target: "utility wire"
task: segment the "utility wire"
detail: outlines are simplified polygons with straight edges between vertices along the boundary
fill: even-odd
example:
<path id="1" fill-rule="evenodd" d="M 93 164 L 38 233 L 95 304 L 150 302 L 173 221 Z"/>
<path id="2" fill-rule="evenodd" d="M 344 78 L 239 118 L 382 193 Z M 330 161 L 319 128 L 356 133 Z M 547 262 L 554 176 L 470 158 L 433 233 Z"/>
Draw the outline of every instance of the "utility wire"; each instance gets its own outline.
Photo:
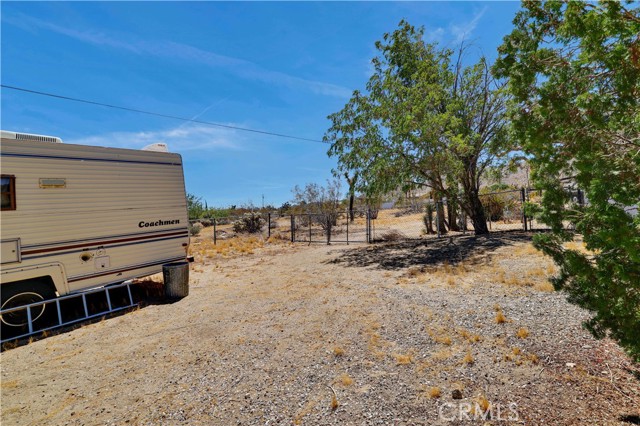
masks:
<path id="1" fill-rule="evenodd" d="M 183 117 L 160 113 L 125 107 L 77 98 L 28 89 L 10 85 L 0 84 L 0 87 L 23 92 L 65 100 L 100 106 L 132 112 L 140 113 L 155 116 L 172 119 L 202 124 L 219 127 L 236 130 L 261 134 L 298 140 L 317 143 L 326 143 L 320 140 L 306 138 L 284 134 L 265 131 L 228 125 Z"/>

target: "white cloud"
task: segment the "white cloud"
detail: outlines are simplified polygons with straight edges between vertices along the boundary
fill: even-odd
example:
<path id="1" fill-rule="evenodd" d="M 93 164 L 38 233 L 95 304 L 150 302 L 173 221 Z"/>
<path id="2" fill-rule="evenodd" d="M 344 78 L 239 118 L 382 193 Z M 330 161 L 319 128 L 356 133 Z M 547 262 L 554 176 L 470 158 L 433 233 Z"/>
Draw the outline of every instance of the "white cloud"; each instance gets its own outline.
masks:
<path id="1" fill-rule="evenodd" d="M 233 139 L 237 139 L 234 131 L 230 130 L 217 128 L 205 125 L 188 125 L 165 130 L 134 132 L 116 132 L 76 139 L 65 139 L 64 143 L 134 149 L 140 149 L 152 143 L 163 142 L 168 145 L 169 151 L 181 153 L 187 151 L 202 150 L 209 151 L 223 149 L 243 150 L 243 148 Z"/>
<path id="2" fill-rule="evenodd" d="M 257 64 L 243 59 L 227 56 L 204 50 L 186 44 L 167 41 L 153 42 L 135 39 L 129 35 L 120 38 L 95 31 L 81 31 L 61 26 L 25 15 L 21 15 L 13 17 L 3 17 L 3 21 L 23 28 L 28 27 L 36 27 L 61 34 L 85 43 L 128 51 L 136 54 L 163 57 L 175 60 L 185 60 L 206 65 L 212 68 L 223 68 L 242 78 L 287 87 L 293 89 L 307 90 L 313 93 L 322 95 L 345 98 L 349 97 L 351 93 L 350 89 L 337 85 L 320 81 L 306 79 L 262 67 Z"/>
<path id="3" fill-rule="evenodd" d="M 470 36 L 477 26 L 480 20 L 486 11 L 488 6 L 485 6 L 482 10 L 476 13 L 471 21 L 465 23 L 455 24 L 451 24 L 449 27 L 449 31 L 454 38 L 454 44 L 458 45 Z"/>
<path id="4" fill-rule="evenodd" d="M 442 42 L 442 40 L 445 34 L 445 29 L 441 27 L 439 27 L 431 31 L 428 31 L 425 35 L 426 40 L 429 42 L 433 42 L 438 43 Z"/>

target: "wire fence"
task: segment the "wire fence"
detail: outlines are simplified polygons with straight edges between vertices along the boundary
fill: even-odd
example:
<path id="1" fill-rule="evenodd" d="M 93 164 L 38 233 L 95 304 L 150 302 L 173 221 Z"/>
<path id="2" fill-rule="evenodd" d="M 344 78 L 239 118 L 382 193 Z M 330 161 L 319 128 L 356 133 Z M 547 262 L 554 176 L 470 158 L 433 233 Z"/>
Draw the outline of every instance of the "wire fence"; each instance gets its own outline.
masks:
<path id="1" fill-rule="evenodd" d="M 276 212 L 264 213 L 250 213 L 219 218 L 209 218 L 193 219 L 189 221 L 190 235 L 212 238 L 214 245 L 221 241 L 248 235 L 269 239 L 275 239 L 295 242 L 328 244 L 333 243 L 366 243 L 370 241 L 369 232 L 369 216 L 367 211 L 359 210 L 354 212 L 341 211 L 322 213 L 307 213 L 285 214 Z"/>
<path id="2" fill-rule="evenodd" d="M 214 243 L 247 234 L 293 242 L 330 244 L 335 243 L 366 243 L 461 235 L 475 232 L 473 222 L 466 211 L 454 200 L 442 199 L 438 201 L 426 200 L 411 200 L 408 206 L 391 206 L 374 210 L 338 211 L 286 214 L 278 212 L 262 213 L 247 213 L 241 216 L 190 220 L 191 235 L 196 235 L 201 232 L 212 238 Z M 547 230 L 548 226 L 527 213 L 527 204 L 538 205 L 542 198 L 542 191 L 529 188 L 488 193 L 479 195 L 489 232 L 516 230 L 529 231 Z M 581 190 L 570 191 L 572 202 L 580 204 L 586 203 Z"/>
<path id="3" fill-rule="evenodd" d="M 460 235 L 475 232 L 472 220 L 466 211 L 454 200 L 443 199 L 438 201 L 426 200 L 420 202 L 412 201 L 408 207 L 392 207 L 378 211 L 376 217 L 372 220 L 371 241 L 386 241 Z M 487 193 L 479 195 L 489 232 L 522 230 L 523 231 L 536 231 L 550 229 L 547 225 L 539 221 L 533 216 L 527 213 L 526 204 L 540 204 L 543 191 L 529 188 L 522 188 L 517 190 L 510 190 Z M 584 204 L 584 196 L 580 190 L 571 192 L 572 201 Z"/>

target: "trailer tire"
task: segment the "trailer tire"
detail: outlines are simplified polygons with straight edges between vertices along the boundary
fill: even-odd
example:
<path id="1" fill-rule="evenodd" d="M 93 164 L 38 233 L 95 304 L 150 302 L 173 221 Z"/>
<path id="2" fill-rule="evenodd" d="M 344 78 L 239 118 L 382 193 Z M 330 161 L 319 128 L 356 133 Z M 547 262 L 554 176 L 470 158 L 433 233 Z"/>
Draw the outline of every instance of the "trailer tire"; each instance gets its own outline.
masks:
<path id="1" fill-rule="evenodd" d="M 2 310 L 25 305 L 55 298 L 56 296 L 51 279 L 47 277 L 42 278 L 22 281 L 2 285 L 1 290 L 1 308 Z M 2 315 L 0 319 L 2 327 L 2 339 L 5 340 L 5 336 L 16 336 L 26 333 L 28 329 L 26 310 L 22 310 L 7 314 Z M 32 308 L 32 321 L 34 330 L 46 328 L 56 315 L 55 309 L 50 304 Z"/>

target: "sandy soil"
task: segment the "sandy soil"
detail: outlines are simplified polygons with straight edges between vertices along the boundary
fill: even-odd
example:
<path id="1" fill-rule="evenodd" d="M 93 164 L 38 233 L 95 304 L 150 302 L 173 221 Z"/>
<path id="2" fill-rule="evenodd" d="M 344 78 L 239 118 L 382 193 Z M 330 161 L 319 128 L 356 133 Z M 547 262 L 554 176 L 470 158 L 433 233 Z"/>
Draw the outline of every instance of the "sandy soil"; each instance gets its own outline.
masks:
<path id="1" fill-rule="evenodd" d="M 2 425 L 201 425 L 332 424 L 457 425 L 476 424 L 617 425 L 640 424 L 640 367 L 631 363 L 614 342 L 594 340 L 580 325 L 588 314 L 565 301 L 562 295 L 551 292 L 546 280 L 554 268 L 532 249 L 525 234 L 366 246 L 269 244 L 231 256 L 196 248 L 197 262 L 192 266 L 190 296 L 173 304 L 156 304 L 3 352 L 1 356 Z"/>

